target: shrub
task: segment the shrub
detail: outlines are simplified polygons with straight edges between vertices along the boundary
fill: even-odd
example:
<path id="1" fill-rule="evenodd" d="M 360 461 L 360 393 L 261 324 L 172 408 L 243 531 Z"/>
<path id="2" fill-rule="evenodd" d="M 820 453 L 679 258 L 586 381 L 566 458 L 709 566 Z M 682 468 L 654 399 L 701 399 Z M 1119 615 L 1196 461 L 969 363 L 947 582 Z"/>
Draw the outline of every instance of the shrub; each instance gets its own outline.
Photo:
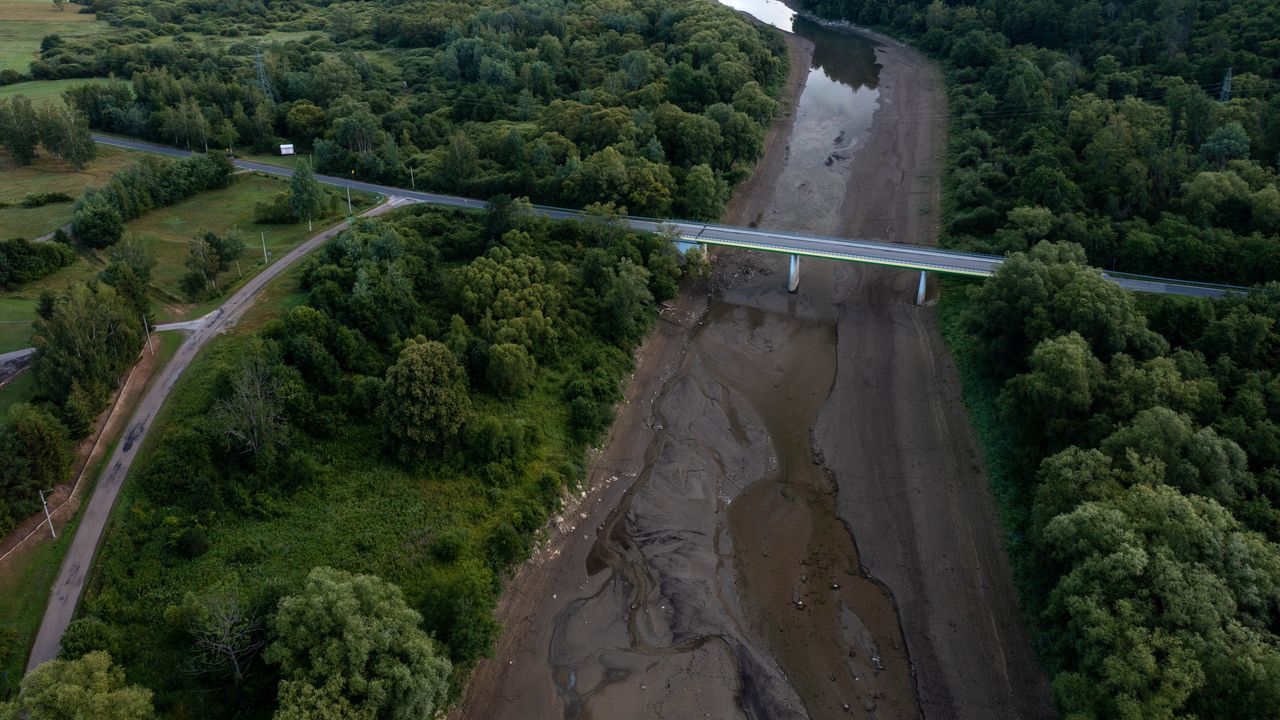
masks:
<path id="1" fill-rule="evenodd" d="M 70 202 L 74 199 L 65 193 L 59 192 L 50 192 L 46 193 L 33 193 L 26 195 L 20 203 L 22 208 L 37 208 L 45 205 L 59 203 Z"/>
<path id="2" fill-rule="evenodd" d="M 273 196 L 271 200 L 257 203 L 254 207 L 254 222 L 265 224 L 291 224 L 297 221 L 290 200 L 288 192 L 280 192 Z"/>
<path id="3" fill-rule="evenodd" d="M 523 395 L 533 384 L 537 367 L 534 359 L 522 345 L 511 343 L 494 344 L 490 349 L 486 377 L 492 389 L 505 396 Z"/>

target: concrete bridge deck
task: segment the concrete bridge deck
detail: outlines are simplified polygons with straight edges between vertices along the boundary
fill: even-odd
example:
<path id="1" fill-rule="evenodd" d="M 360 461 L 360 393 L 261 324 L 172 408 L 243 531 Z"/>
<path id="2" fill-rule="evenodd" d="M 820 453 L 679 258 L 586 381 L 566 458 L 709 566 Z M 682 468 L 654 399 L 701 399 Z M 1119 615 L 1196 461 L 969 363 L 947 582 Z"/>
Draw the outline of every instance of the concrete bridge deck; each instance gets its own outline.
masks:
<path id="1" fill-rule="evenodd" d="M 623 221 L 633 228 L 658 232 L 663 226 L 673 226 L 684 241 L 809 257 L 866 263 L 921 271 L 982 277 L 992 275 L 1003 261 L 1002 257 L 880 241 L 803 235 L 776 231 L 679 220 L 664 220 L 626 216 Z M 1202 297 L 1216 297 L 1248 289 L 1234 286 L 1173 279 L 1104 272 L 1105 276 L 1122 287 L 1134 291 Z M 473 209 L 485 209 L 486 201 L 437 193 L 422 192 L 332 176 L 316 175 L 319 181 L 326 184 L 437 205 Z M 102 144 L 177 157 L 190 156 L 190 151 L 124 138 L 95 134 L 92 139 Z M 235 159 L 235 166 L 242 169 L 287 177 L 292 175 L 292 169 L 264 163 Z M 584 219 L 586 215 L 576 210 L 534 205 L 535 212 L 551 219 Z"/>

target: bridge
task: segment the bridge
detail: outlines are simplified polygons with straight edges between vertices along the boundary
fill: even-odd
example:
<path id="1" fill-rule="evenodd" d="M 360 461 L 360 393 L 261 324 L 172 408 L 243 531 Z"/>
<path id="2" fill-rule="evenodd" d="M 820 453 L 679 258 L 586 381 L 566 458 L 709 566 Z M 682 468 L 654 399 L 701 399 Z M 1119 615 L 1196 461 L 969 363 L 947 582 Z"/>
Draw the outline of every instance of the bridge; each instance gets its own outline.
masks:
<path id="1" fill-rule="evenodd" d="M 991 276 L 1003 261 L 1003 257 L 881 241 L 805 235 L 779 231 L 679 220 L 665 220 L 628 216 L 621 220 L 633 229 L 656 232 L 673 227 L 680 241 L 786 254 L 790 256 L 788 288 L 793 291 L 798 287 L 801 257 L 855 262 L 914 270 L 921 272 L 917 302 L 922 302 L 927 272 L 980 277 Z M 1243 287 L 1103 271 L 1103 276 L 1127 290 L 1198 297 L 1218 297 L 1247 290 Z M 486 201 L 444 194 L 425 192 L 318 174 L 316 180 L 329 185 L 441 206 L 481 210 L 487 207 Z M 106 145 L 176 157 L 188 157 L 190 151 L 130 139 L 94 134 L 94 141 Z M 292 175 L 291 168 L 235 158 L 234 165 L 240 169 L 287 177 Z M 546 218 L 582 220 L 588 217 L 581 211 L 534 204 L 533 211 Z"/>

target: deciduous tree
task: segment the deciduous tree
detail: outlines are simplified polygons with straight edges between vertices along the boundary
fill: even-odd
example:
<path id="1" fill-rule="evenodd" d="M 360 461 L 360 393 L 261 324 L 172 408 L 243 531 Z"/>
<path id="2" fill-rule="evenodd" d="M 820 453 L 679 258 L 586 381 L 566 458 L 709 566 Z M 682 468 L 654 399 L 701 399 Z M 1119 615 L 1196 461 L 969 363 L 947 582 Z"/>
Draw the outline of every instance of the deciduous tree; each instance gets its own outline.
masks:
<path id="1" fill-rule="evenodd" d="M 0 98 L 0 142 L 19 164 L 29 164 L 36 156 L 37 146 L 40 140 L 40 126 L 38 114 L 29 99 L 23 95 L 16 95 L 9 99 Z"/>
<path id="2" fill-rule="evenodd" d="M 456 356 L 442 343 L 420 337 L 406 342 L 397 360 L 387 371 L 378 413 L 402 460 L 406 462 L 419 462 L 449 443 L 457 436 L 471 411 L 465 373 Z"/>
<path id="3" fill-rule="evenodd" d="M 446 702 L 450 665 L 421 627 L 421 616 L 407 605 L 399 588 L 371 575 L 356 575 L 326 567 L 312 569 L 301 592 L 282 600 L 272 623 L 276 638 L 263 655 L 269 662 L 279 665 L 283 681 L 281 685 L 282 719 L 298 717 L 308 706 L 318 709 L 327 717 L 369 717 L 384 720 L 406 720 L 433 717 Z"/>
<path id="4" fill-rule="evenodd" d="M 308 163 L 298 163 L 289 181 L 289 203 L 295 216 L 299 219 L 306 218 L 308 222 L 308 229 L 312 230 L 312 219 L 321 212 L 323 205 L 323 191 Z"/>
<path id="5" fill-rule="evenodd" d="M 104 652 L 92 652 L 77 660 L 52 660 L 41 665 L 23 678 L 16 698 L 10 702 L 0 704 L 0 718 L 7 720 L 76 720 L 91 718 L 95 720 L 148 720 L 154 716 L 150 690 L 126 683 L 123 670 L 113 665 L 110 656 Z"/>

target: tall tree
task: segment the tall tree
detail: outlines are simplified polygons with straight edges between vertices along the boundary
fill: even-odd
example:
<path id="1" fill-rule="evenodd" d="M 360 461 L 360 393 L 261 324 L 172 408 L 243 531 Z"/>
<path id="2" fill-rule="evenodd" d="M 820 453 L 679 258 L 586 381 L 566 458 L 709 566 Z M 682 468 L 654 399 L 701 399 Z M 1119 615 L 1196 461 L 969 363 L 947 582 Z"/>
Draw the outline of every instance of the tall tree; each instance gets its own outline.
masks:
<path id="1" fill-rule="evenodd" d="M 281 667 L 282 718 L 303 717 L 297 705 L 306 703 L 332 709 L 339 703 L 360 714 L 322 714 L 331 717 L 366 717 L 388 720 L 434 717 L 447 700 L 450 661 L 438 653 L 436 645 L 421 627 L 421 616 L 407 605 L 399 588 L 371 575 L 357 575 L 325 567 L 313 568 L 301 593 L 282 599 L 272 624 L 277 640 L 266 650 L 265 659 Z"/>
<path id="2" fill-rule="evenodd" d="M 77 660 L 55 660 L 44 663 L 23 678 L 16 698 L 8 703 L 0 703 L 0 720 L 79 720 L 91 718 L 95 720 L 148 720 L 154 716 L 150 690 L 126 683 L 123 670 L 113 665 L 109 654 L 100 651 L 90 653 Z"/>
<path id="3" fill-rule="evenodd" d="M 73 108 L 62 104 L 47 103 L 40 111 L 40 137 L 42 145 L 52 155 L 65 161 L 77 170 L 81 169 L 96 156 L 96 145 L 92 139 L 86 115 Z"/>
<path id="4" fill-rule="evenodd" d="M 421 337 L 407 342 L 395 364 L 388 368 L 379 413 L 385 429 L 396 445 L 401 459 L 406 462 L 421 461 L 457 436 L 471 410 L 465 372 L 455 356 L 444 344 Z"/>
<path id="5" fill-rule="evenodd" d="M 7 416 L 0 424 L 0 500 L 21 513 L 36 512 L 39 508 L 38 491 L 47 490 L 66 480 L 70 464 L 70 454 L 66 443 L 67 428 L 43 406 L 18 403 L 9 408 Z"/>
<path id="6" fill-rule="evenodd" d="M 193 297 L 210 289 L 217 290 L 217 277 L 220 267 L 220 259 L 212 244 L 202 235 L 194 238 L 189 242 L 188 255 L 185 264 L 188 270 L 187 276 L 183 280 L 183 288 Z"/>
<path id="7" fill-rule="evenodd" d="M 228 679 L 238 686 L 246 677 L 254 660 L 265 643 L 265 628 L 262 619 L 251 605 L 243 599 L 234 580 L 219 583 L 209 590 L 200 594 L 188 592 L 178 610 L 181 620 L 192 640 L 192 668 L 197 673 Z"/>
<path id="8" fill-rule="evenodd" d="M 124 232 L 124 220 L 120 212 L 108 199 L 104 193 L 90 190 L 78 201 L 74 210 L 72 224 L 74 234 L 78 240 L 91 247 L 100 248 L 109 246 L 119 241 Z"/>
<path id="9" fill-rule="evenodd" d="M 8 99 L 0 98 L 0 142 L 19 164 L 29 164 L 36 157 L 37 147 L 40 140 L 40 124 L 38 115 L 29 99 L 23 95 L 17 95 Z"/>
<path id="10" fill-rule="evenodd" d="M 297 165 L 289 181 L 289 202 L 295 216 L 299 219 L 306 218 L 309 231 L 313 229 L 312 220 L 321 211 L 323 203 L 323 191 L 308 163 L 302 162 Z"/>
<path id="11" fill-rule="evenodd" d="M 268 359 L 260 352 L 254 352 L 242 360 L 230 379 L 230 392 L 216 403 L 210 420 L 216 431 L 225 437 L 233 448 L 255 456 L 278 438 L 287 427 L 278 395 L 282 384 Z"/>
<path id="12" fill-rule="evenodd" d="M 104 402 L 110 389 L 114 388 L 123 370 L 136 358 L 144 340 L 142 321 L 111 287 L 95 283 L 80 283 L 67 288 L 57 300 L 50 318 L 37 318 L 34 324 L 33 342 L 36 350 L 32 368 L 40 394 L 60 404 L 66 400 L 74 383 L 78 383 L 99 403 Z"/>

